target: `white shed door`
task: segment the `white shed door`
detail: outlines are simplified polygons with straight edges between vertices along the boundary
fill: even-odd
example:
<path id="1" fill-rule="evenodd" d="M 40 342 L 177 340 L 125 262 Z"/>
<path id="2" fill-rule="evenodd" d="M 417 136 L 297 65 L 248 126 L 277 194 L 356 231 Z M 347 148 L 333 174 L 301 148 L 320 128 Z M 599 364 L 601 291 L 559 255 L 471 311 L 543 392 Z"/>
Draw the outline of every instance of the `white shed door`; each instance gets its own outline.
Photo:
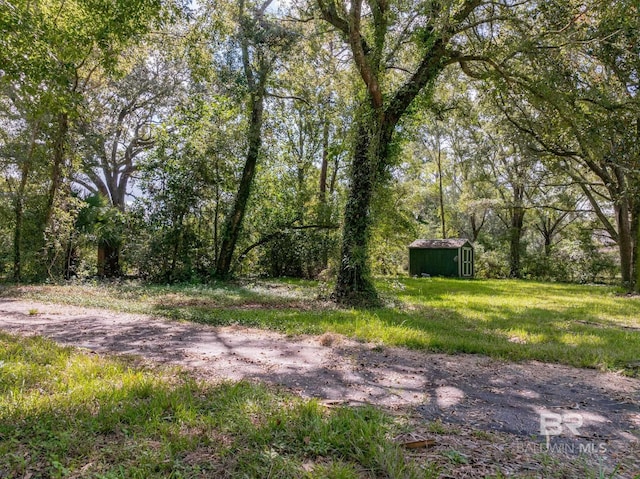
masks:
<path id="1" fill-rule="evenodd" d="M 471 277 L 473 273 L 472 249 L 465 246 L 462 250 L 462 262 L 461 260 L 462 276 L 465 277 Z"/>

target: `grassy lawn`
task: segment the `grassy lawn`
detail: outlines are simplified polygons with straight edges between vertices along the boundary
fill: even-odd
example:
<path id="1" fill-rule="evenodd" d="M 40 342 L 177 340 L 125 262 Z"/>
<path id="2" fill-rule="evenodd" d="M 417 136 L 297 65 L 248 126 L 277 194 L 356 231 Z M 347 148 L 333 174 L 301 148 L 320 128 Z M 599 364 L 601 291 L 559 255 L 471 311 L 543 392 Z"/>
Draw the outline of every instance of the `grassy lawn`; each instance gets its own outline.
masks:
<path id="1" fill-rule="evenodd" d="M 4 296 L 16 296 L 50 302 L 107 308 L 121 311 L 154 314 L 178 320 L 194 321 L 214 325 L 238 324 L 279 330 L 290 334 L 334 332 L 363 340 L 432 351 L 478 353 L 508 360 L 530 359 L 603 369 L 624 370 L 630 374 L 637 373 L 637 364 L 640 359 L 640 298 L 624 296 L 614 287 L 576 285 L 509 280 L 460 280 L 433 278 L 424 279 L 379 279 L 377 285 L 385 300 L 386 307 L 374 309 L 356 309 L 340 308 L 329 302 L 316 299 L 321 288 L 315 282 L 292 280 L 222 283 L 205 286 L 148 286 L 132 283 L 117 285 L 85 285 L 5 287 L 0 291 Z"/>
<path id="2" fill-rule="evenodd" d="M 121 358 L 107 358 L 57 346 L 52 342 L 37 338 L 21 339 L 0 333 L 0 478 L 45 477 L 145 478 L 218 477 L 362 478 L 367 477 L 431 477 L 432 473 L 405 459 L 399 447 L 387 439 L 397 426 L 388 416 L 372 408 L 345 408 L 327 409 L 317 403 L 247 383 L 224 384 L 213 386 L 197 382 L 179 371 L 141 365 Z"/>

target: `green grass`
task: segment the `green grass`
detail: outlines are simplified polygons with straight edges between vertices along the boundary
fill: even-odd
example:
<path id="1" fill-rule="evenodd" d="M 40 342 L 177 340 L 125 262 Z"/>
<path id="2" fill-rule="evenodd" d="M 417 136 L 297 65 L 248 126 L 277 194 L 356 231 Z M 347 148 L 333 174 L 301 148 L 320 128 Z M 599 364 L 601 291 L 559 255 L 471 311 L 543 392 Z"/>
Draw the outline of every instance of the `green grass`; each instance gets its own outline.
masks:
<path id="1" fill-rule="evenodd" d="M 400 449 L 386 439 L 397 427 L 390 417 L 372 408 L 340 408 L 328 410 L 317 403 L 244 382 L 213 386 L 197 382 L 181 371 L 147 367 L 122 359 L 105 358 L 58 346 L 50 341 L 38 338 L 21 339 L 0 333 L 0 478 L 26 477 L 165 478 L 197 477 L 304 478 L 429 477 L 427 472 L 405 459 Z"/>
<path id="2" fill-rule="evenodd" d="M 623 370 L 630 374 L 637 373 L 640 347 L 640 298 L 624 296 L 615 287 L 562 284 L 509 280 L 399 279 L 379 279 L 377 285 L 383 296 L 386 307 L 371 309 L 349 309 L 316 299 L 319 289 L 315 282 L 290 280 L 235 283 L 217 283 L 207 286 L 146 286 L 135 283 L 115 285 L 5 287 L 1 294 L 52 302 L 109 308 L 121 311 L 155 314 L 175 319 L 217 325 L 238 324 L 279 330 L 291 334 L 333 332 L 382 344 L 452 353 L 479 353 L 508 360 L 537 360 L 593 368 Z"/>

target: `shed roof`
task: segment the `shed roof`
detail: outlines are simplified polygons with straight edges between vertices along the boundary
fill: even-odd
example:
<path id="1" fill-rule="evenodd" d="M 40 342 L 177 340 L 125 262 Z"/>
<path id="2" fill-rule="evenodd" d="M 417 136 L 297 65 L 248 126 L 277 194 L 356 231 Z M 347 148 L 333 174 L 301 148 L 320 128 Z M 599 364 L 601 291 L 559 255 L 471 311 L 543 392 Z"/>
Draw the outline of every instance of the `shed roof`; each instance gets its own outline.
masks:
<path id="1" fill-rule="evenodd" d="M 424 249 L 455 249 L 459 248 L 470 242 L 466 239 L 461 239 L 453 238 L 451 239 L 436 239 L 432 240 L 426 239 L 418 239 L 413 242 L 409 245 L 409 248 Z"/>

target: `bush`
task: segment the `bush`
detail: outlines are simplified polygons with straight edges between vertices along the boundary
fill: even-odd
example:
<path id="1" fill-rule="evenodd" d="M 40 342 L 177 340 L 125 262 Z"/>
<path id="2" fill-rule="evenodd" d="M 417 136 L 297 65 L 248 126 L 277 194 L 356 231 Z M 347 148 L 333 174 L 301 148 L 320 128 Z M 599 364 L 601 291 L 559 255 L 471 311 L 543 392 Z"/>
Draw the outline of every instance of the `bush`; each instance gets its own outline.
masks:
<path id="1" fill-rule="evenodd" d="M 475 276 L 479 278 L 507 278 L 509 275 L 509 263 L 508 258 L 505 252 L 498 250 L 486 249 L 481 243 L 476 243 L 474 246 L 475 251 L 474 255 L 475 265 Z"/>
<path id="2" fill-rule="evenodd" d="M 616 252 L 596 244 L 589 238 L 584 237 L 573 240 L 566 240 L 555 246 L 549 255 L 539 254 L 527 254 L 523 260 L 523 271 L 525 276 L 533 279 L 569 282 L 588 283 L 607 281 L 615 278 L 619 270 L 619 266 Z"/>
<path id="3" fill-rule="evenodd" d="M 309 279 L 315 279 L 327 266 L 330 258 L 335 252 L 338 246 L 337 237 L 335 231 L 319 230 L 292 230 L 284 233 L 263 247 L 258 262 L 258 268 L 265 271 L 269 276 L 276 277 L 284 276 Z"/>

